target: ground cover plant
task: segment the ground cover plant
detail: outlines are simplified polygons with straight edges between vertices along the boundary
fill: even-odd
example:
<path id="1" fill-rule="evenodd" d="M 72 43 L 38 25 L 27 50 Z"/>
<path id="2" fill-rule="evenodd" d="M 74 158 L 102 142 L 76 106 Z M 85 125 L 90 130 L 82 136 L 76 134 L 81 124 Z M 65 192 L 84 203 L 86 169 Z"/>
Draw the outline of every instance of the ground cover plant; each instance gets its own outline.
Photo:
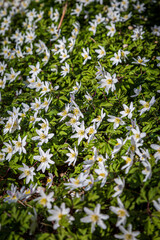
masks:
<path id="1" fill-rule="evenodd" d="M 47 0 L 23 0 L 4 1 L 0 0 L 0 101 L 0 146 L 0 239 L 19 240 L 27 239 L 48 240 L 56 239 L 85 240 L 95 239 L 160 240 L 160 184 L 159 180 L 160 166 L 160 111 L 159 107 L 160 93 L 160 51 L 159 47 L 160 29 L 160 6 L 159 1 L 115 0 Z"/>

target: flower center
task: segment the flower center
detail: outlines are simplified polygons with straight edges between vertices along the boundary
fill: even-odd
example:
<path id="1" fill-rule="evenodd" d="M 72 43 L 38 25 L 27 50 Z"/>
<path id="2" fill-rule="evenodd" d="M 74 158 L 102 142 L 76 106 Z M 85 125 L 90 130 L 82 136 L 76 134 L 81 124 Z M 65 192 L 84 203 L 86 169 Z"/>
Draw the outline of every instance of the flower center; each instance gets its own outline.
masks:
<path id="1" fill-rule="evenodd" d="M 128 157 L 127 156 L 126 161 L 127 164 L 131 162 L 132 160 L 132 159 Z"/>
<path id="2" fill-rule="evenodd" d="M 130 113 L 130 109 L 128 107 L 125 111 L 126 114 L 129 114 Z"/>
<path id="3" fill-rule="evenodd" d="M 65 109 L 62 113 L 62 116 L 66 116 L 67 115 L 67 111 Z"/>
<path id="4" fill-rule="evenodd" d="M 135 146 L 133 145 L 131 145 L 131 148 L 130 148 L 133 153 L 135 150 Z"/>
<path id="5" fill-rule="evenodd" d="M 45 129 L 47 126 L 47 124 L 45 123 L 42 124 L 42 129 Z"/>
<path id="6" fill-rule="evenodd" d="M 125 240 L 132 240 L 133 239 L 131 234 L 127 234 L 129 233 L 125 234 Z"/>
<path id="7" fill-rule="evenodd" d="M 81 137 L 82 136 L 84 135 L 84 130 L 79 130 L 78 133 Z"/>
<path id="8" fill-rule="evenodd" d="M 22 147 L 22 143 L 20 142 L 16 142 L 16 147 L 20 147 L 18 148 Z"/>
<path id="9" fill-rule="evenodd" d="M 75 118 L 71 118 L 70 121 L 71 125 L 72 124 L 76 123 L 76 119 Z"/>
<path id="10" fill-rule="evenodd" d="M 91 129 L 90 127 L 89 134 L 93 134 L 94 133 L 94 129 L 92 127 Z"/>
<path id="11" fill-rule="evenodd" d="M 149 102 L 147 102 L 142 106 L 145 108 L 149 108 L 150 104 L 149 106 Z"/>
<path id="12" fill-rule="evenodd" d="M 88 55 L 86 54 L 84 54 L 84 59 L 87 59 L 88 57 Z"/>
<path id="13" fill-rule="evenodd" d="M 75 115 L 78 115 L 79 113 L 79 109 L 76 109 L 76 107 L 73 111 Z"/>
<path id="14" fill-rule="evenodd" d="M 12 153 L 12 148 L 9 146 L 7 149 L 8 154 L 9 153 Z"/>
<path id="15" fill-rule="evenodd" d="M 46 205 L 47 201 L 47 199 L 46 198 L 42 198 L 40 201 L 40 204 L 45 205 Z"/>
<path id="16" fill-rule="evenodd" d="M 50 178 L 49 178 L 47 179 L 47 183 L 49 183 L 53 180 Z"/>
<path id="17" fill-rule="evenodd" d="M 43 139 L 41 140 L 46 139 L 46 136 L 43 132 L 40 136 L 40 139 Z"/>
<path id="18" fill-rule="evenodd" d="M 120 217 L 124 217 L 126 214 L 125 210 L 121 209 L 119 210 L 118 211 L 118 216 Z"/>
<path id="19" fill-rule="evenodd" d="M 30 175 L 30 171 L 29 170 L 25 170 L 24 172 L 26 176 L 29 176 Z"/>
<path id="20" fill-rule="evenodd" d="M 71 153 L 71 157 L 74 158 L 75 158 L 76 154 L 77 153 Z"/>
<path id="21" fill-rule="evenodd" d="M 30 194 L 31 193 L 30 189 L 29 189 L 25 191 L 25 194 Z"/>
<path id="22" fill-rule="evenodd" d="M 102 157 L 98 157 L 97 161 L 98 160 L 100 162 L 104 161 L 103 160 L 103 158 Z"/>
<path id="23" fill-rule="evenodd" d="M 7 123 L 6 128 L 10 129 L 12 126 L 10 123 Z"/>
<path id="24" fill-rule="evenodd" d="M 14 194 L 12 198 L 14 201 L 14 199 L 18 199 L 17 198 Z"/>
<path id="25" fill-rule="evenodd" d="M 113 80 L 112 82 L 112 79 L 107 79 L 106 82 L 108 84 L 112 84 Z"/>
<path id="26" fill-rule="evenodd" d="M 101 116 L 99 116 L 101 115 L 97 116 L 96 120 L 99 121 L 101 121 Z"/>
<path id="27" fill-rule="evenodd" d="M 35 108 L 39 108 L 40 104 L 39 103 L 35 103 Z"/>
<path id="28" fill-rule="evenodd" d="M 75 185 L 78 185 L 80 181 L 78 180 L 80 179 L 76 179 L 74 182 Z"/>
<path id="29" fill-rule="evenodd" d="M 99 176 L 102 176 L 104 178 L 105 177 L 105 173 L 100 173 Z"/>
<path id="30" fill-rule="evenodd" d="M 58 216 L 59 219 L 61 219 L 63 215 L 62 213 L 59 213 Z"/>
<path id="31" fill-rule="evenodd" d="M 40 160 L 40 162 L 46 162 L 47 160 L 47 158 L 43 156 L 42 156 Z"/>
<path id="32" fill-rule="evenodd" d="M 120 119 L 119 118 L 115 118 L 115 123 L 119 124 L 120 123 Z"/>
<path id="33" fill-rule="evenodd" d="M 30 121 L 34 122 L 33 121 L 36 119 L 32 116 L 30 116 Z"/>
<path id="34" fill-rule="evenodd" d="M 135 138 L 138 139 L 140 138 L 140 134 L 135 134 Z"/>
<path id="35" fill-rule="evenodd" d="M 91 215 L 91 218 L 92 222 L 97 222 L 99 220 L 99 216 L 95 214 Z"/>

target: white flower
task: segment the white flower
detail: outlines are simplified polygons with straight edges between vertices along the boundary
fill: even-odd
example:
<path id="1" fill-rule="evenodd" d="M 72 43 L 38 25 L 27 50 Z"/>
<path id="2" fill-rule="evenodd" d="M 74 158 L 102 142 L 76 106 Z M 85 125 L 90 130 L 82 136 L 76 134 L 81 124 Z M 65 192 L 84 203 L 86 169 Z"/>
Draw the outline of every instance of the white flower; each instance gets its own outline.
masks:
<path id="1" fill-rule="evenodd" d="M 109 31 L 107 34 L 107 36 L 113 37 L 116 32 L 115 24 L 112 22 L 111 21 L 111 26 L 105 26 Z"/>
<path id="2" fill-rule="evenodd" d="M 68 150 L 71 152 L 66 154 L 69 158 L 68 157 L 67 161 L 64 162 L 69 164 L 67 165 L 70 166 L 72 164 L 74 166 L 76 162 L 78 154 L 78 151 L 76 147 L 75 146 L 74 150 L 68 147 Z"/>
<path id="3" fill-rule="evenodd" d="M 98 58 L 99 59 L 105 56 L 106 55 L 106 51 L 105 51 L 104 47 L 103 47 L 99 45 L 99 48 L 101 49 L 97 49 L 94 51 L 100 55 L 97 56 Z"/>
<path id="4" fill-rule="evenodd" d="M 121 57 L 121 50 L 118 50 L 118 54 L 116 53 L 114 53 L 114 57 L 113 57 L 109 60 L 113 61 L 112 65 L 114 65 L 115 63 L 116 66 L 120 63 L 122 62 Z"/>
<path id="5" fill-rule="evenodd" d="M 127 231 L 123 226 L 119 226 L 119 228 L 123 234 L 124 235 L 120 234 L 122 235 L 115 234 L 114 236 L 119 239 L 130 240 L 137 240 L 137 238 L 134 238 L 140 234 L 140 233 L 141 232 L 137 231 L 132 232 L 132 225 L 130 224 L 129 223 Z"/>
<path id="6" fill-rule="evenodd" d="M 119 207 L 110 206 L 110 210 L 116 214 L 118 215 L 118 219 L 116 225 L 116 227 L 118 227 L 122 224 L 123 225 L 125 225 L 126 221 L 126 217 L 130 216 L 129 215 L 125 208 L 124 207 L 124 206 L 119 197 L 117 197 L 117 200 Z"/>
<path id="7" fill-rule="evenodd" d="M 138 0 L 136 4 L 133 4 L 134 9 L 138 10 L 139 13 L 141 13 L 145 11 L 146 7 L 144 7 L 145 4 L 144 3 L 140 4 Z"/>
<path id="8" fill-rule="evenodd" d="M 105 21 L 105 17 L 102 17 L 102 14 L 100 13 L 96 15 L 95 16 L 96 19 L 95 20 L 97 23 L 97 25 Z M 99 1 L 103 2 L 103 0 L 101 0 Z M 102 4 L 104 3 L 100 3 Z"/>
<path id="9" fill-rule="evenodd" d="M 121 59 L 125 61 L 126 63 L 127 55 L 131 52 L 127 51 L 119 50 L 121 51 Z"/>
<path id="10" fill-rule="evenodd" d="M 115 86 L 115 83 L 119 82 L 118 81 L 116 77 L 116 74 L 113 74 L 111 77 L 111 74 L 107 72 L 105 72 L 104 78 L 101 79 L 100 82 L 97 83 L 102 84 L 98 87 L 100 88 L 104 88 L 105 86 L 105 91 L 106 91 L 108 95 L 109 92 L 109 90 L 110 88 L 113 93 L 116 89 Z"/>
<path id="11" fill-rule="evenodd" d="M 93 125 L 87 128 L 86 131 L 89 136 L 88 139 L 88 143 L 92 140 L 94 136 L 97 132 L 96 125 L 95 127 L 95 123 L 94 121 Z"/>
<path id="12" fill-rule="evenodd" d="M 36 37 L 34 30 L 33 31 L 29 30 L 31 31 L 26 32 L 25 41 L 27 43 L 31 43 Z"/>
<path id="13" fill-rule="evenodd" d="M 139 64 L 145 66 L 146 66 L 146 64 L 144 64 L 150 60 L 151 59 L 146 59 L 145 57 L 141 58 L 142 57 L 138 56 L 138 59 L 132 58 L 136 61 L 131 63 Z"/>
<path id="14" fill-rule="evenodd" d="M 92 101 L 93 99 L 91 95 L 87 92 L 86 92 L 85 96 L 84 94 L 85 98 L 89 101 Z"/>
<path id="15" fill-rule="evenodd" d="M 112 196 L 112 197 L 116 197 L 121 195 L 123 191 L 125 184 L 125 179 L 123 178 L 122 180 L 118 175 L 118 178 L 115 178 L 114 181 L 116 182 L 117 186 L 114 187 L 115 192 L 116 191 Z"/>
<path id="16" fill-rule="evenodd" d="M 154 25 L 154 27 L 151 27 L 152 33 L 153 35 L 160 36 L 160 26 Z"/>
<path id="17" fill-rule="evenodd" d="M 73 86 L 73 91 L 69 92 L 74 94 L 78 92 L 81 86 L 81 81 L 80 83 L 76 82 L 76 86 Z"/>
<path id="18" fill-rule="evenodd" d="M 141 102 L 139 103 L 143 105 L 143 108 L 140 110 L 139 111 L 141 116 L 145 111 L 149 111 L 152 105 L 156 102 L 155 97 L 156 96 L 153 96 L 150 102 L 147 102 L 143 100 L 138 101 Z"/>
<path id="19" fill-rule="evenodd" d="M 140 161 L 143 161 L 141 162 L 146 161 L 148 160 L 146 159 L 150 159 L 150 155 L 148 149 L 142 149 L 141 147 L 140 151 L 141 149 L 141 153 L 139 150 L 135 153 L 140 157 Z"/>
<path id="20" fill-rule="evenodd" d="M 94 119 L 92 120 L 93 124 L 94 122 L 97 123 L 97 130 L 100 125 L 103 119 L 106 115 L 106 113 L 103 113 L 103 107 L 101 110 L 101 115 L 99 115 Z"/>
<path id="21" fill-rule="evenodd" d="M 4 61 L 2 62 L 0 62 L 0 73 L 2 77 L 4 73 L 7 66 L 7 63 L 6 65 Z"/>
<path id="22" fill-rule="evenodd" d="M 159 159 L 160 161 L 160 145 L 156 144 L 151 144 L 151 148 L 157 151 L 154 155 L 154 158 L 157 160 L 155 162 L 157 163 Z"/>
<path id="23" fill-rule="evenodd" d="M 79 6 L 77 2 L 76 4 L 76 9 L 72 9 L 71 15 L 75 15 L 79 17 L 80 14 L 82 10 L 83 5 L 81 3 Z"/>
<path id="24" fill-rule="evenodd" d="M 6 77 L 5 75 L 3 79 L 0 79 L 0 88 L 4 89 L 5 87 L 6 81 Z"/>
<path id="25" fill-rule="evenodd" d="M 118 153 L 123 145 L 125 144 L 125 140 L 124 143 L 122 138 L 119 138 L 115 140 L 117 140 L 116 146 L 115 144 L 113 151 L 112 152 L 112 158 L 114 158 L 114 155 Z"/>
<path id="26" fill-rule="evenodd" d="M 55 89 L 56 87 L 53 89 L 51 83 L 47 81 L 45 81 L 42 85 L 41 87 L 42 89 L 40 93 L 41 95 L 41 97 L 52 90 L 56 90 Z"/>
<path id="27" fill-rule="evenodd" d="M 135 95 L 130 96 L 133 97 L 137 97 L 140 93 L 142 89 L 141 85 L 140 84 L 139 89 L 137 88 L 138 89 L 134 88 L 134 91 Z"/>
<path id="28" fill-rule="evenodd" d="M 11 133 L 13 129 L 14 118 L 10 117 L 9 116 L 8 120 L 5 125 L 3 131 L 4 136 L 7 132 Z"/>
<path id="29" fill-rule="evenodd" d="M 80 127 L 75 125 L 75 131 L 78 132 L 70 137 L 73 138 L 78 138 L 78 145 L 79 145 L 83 138 L 88 139 L 87 133 L 85 129 L 84 122 L 83 120 L 80 126 Z"/>
<path id="30" fill-rule="evenodd" d="M 82 55 L 84 59 L 83 64 L 84 66 L 86 64 L 87 60 L 90 60 L 91 58 L 91 56 L 89 56 L 89 49 L 88 46 L 86 51 L 84 47 L 82 50 L 83 50 L 83 53 L 80 54 Z"/>
<path id="31" fill-rule="evenodd" d="M 109 115 L 107 116 L 111 118 L 106 120 L 110 122 L 114 122 L 114 128 L 115 130 L 118 126 L 119 128 L 119 125 L 124 125 L 125 124 L 123 120 L 119 117 L 111 116 L 113 115 Z"/>
<path id="32" fill-rule="evenodd" d="M 57 22 L 59 18 L 59 13 L 57 9 L 56 8 L 54 13 L 53 14 L 53 18 L 52 16 L 51 20 Z"/>
<path id="33" fill-rule="evenodd" d="M 136 129 L 132 128 L 132 133 L 133 131 L 134 136 L 133 136 L 136 142 L 140 141 L 140 140 L 146 136 L 146 133 L 141 133 L 139 128 L 140 127 L 136 126 Z"/>
<path id="34" fill-rule="evenodd" d="M 60 50 L 60 55 L 61 53 L 60 58 L 61 59 L 60 63 L 64 62 L 66 59 L 70 57 L 70 54 L 69 56 L 66 49 L 65 49 L 61 51 Z"/>
<path id="35" fill-rule="evenodd" d="M 40 98 L 38 99 L 35 98 L 35 102 L 33 103 L 31 103 L 31 108 L 36 111 L 40 110 L 42 108 L 41 99 Z"/>
<path id="36" fill-rule="evenodd" d="M 132 40 L 134 41 L 138 39 L 143 39 L 143 36 L 142 35 L 146 32 L 144 31 L 143 30 L 143 26 L 141 25 L 139 26 L 137 26 L 133 31 L 133 33 L 135 34 L 131 35 Z"/>
<path id="37" fill-rule="evenodd" d="M 67 62 L 65 62 L 65 66 L 63 66 L 61 67 L 63 71 L 61 71 L 61 76 L 65 77 L 67 74 L 67 72 L 68 74 L 70 70 L 69 67 L 70 67 L 68 63 L 67 65 Z"/>
<path id="38" fill-rule="evenodd" d="M 64 120 L 68 115 L 68 113 L 70 110 L 70 105 L 68 104 L 66 105 L 65 106 L 65 110 L 64 110 L 56 115 L 62 116 L 62 120 L 61 118 L 60 122 Z"/>
<path id="39" fill-rule="evenodd" d="M 92 22 L 89 21 L 89 23 L 91 27 L 90 26 L 89 31 L 92 31 L 94 36 L 96 32 L 97 22 L 96 21 Z"/>
<path id="40" fill-rule="evenodd" d="M 34 167 L 29 168 L 28 166 L 23 163 L 22 162 L 23 165 L 24 166 L 17 169 L 24 172 L 19 176 L 19 179 L 25 178 L 26 176 L 26 184 L 27 184 L 31 181 L 33 181 L 33 176 L 37 174 L 34 173 Z"/>
<path id="41" fill-rule="evenodd" d="M 9 161 L 10 161 L 12 157 L 12 156 L 14 153 L 14 149 L 10 140 L 9 139 L 9 143 L 5 143 L 4 141 L 4 146 L 5 144 L 6 148 L 3 148 L 2 151 L 6 153 L 8 153 L 6 157 L 4 158 Z"/>
<path id="42" fill-rule="evenodd" d="M 52 185 L 53 181 L 53 174 L 52 173 L 48 173 L 49 177 L 48 176 L 46 186 L 48 186 L 49 189 Z"/>
<path id="43" fill-rule="evenodd" d="M 122 118 L 126 116 L 128 116 L 129 119 L 133 118 L 132 117 L 132 111 L 136 108 L 134 107 L 133 106 L 133 102 L 130 103 L 130 108 L 129 106 L 128 108 L 126 104 L 123 104 L 124 111 L 122 111 L 119 113 L 123 116 L 121 116 Z"/>
<path id="44" fill-rule="evenodd" d="M 5 203 L 7 201 L 9 203 L 13 203 L 17 202 L 20 197 L 20 194 L 17 190 L 17 186 L 14 186 L 14 184 L 11 185 L 11 190 L 7 190 L 7 195 L 8 195 L 4 200 Z"/>
<path id="45" fill-rule="evenodd" d="M 36 65 L 37 66 L 31 65 L 28 66 L 32 69 L 29 73 L 35 75 L 33 76 L 37 76 L 41 71 L 40 67 L 40 63 L 38 61 Z"/>
<path id="46" fill-rule="evenodd" d="M 70 118 L 71 119 L 67 122 L 64 123 L 68 126 L 71 126 L 72 127 L 72 131 L 74 134 L 75 130 L 75 126 L 81 125 L 80 124 L 79 120 L 78 122 L 79 116 L 77 116 L 73 114 L 69 113 L 68 115 Z"/>
<path id="47" fill-rule="evenodd" d="M 15 146 L 14 147 L 14 153 L 19 152 L 20 155 L 22 152 L 26 154 L 26 151 L 24 147 L 26 144 L 26 140 L 27 136 L 25 136 L 22 140 L 19 134 L 18 136 L 18 141 L 12 140 L 12 142 L 13 142 Z"/>
<path id="48" fill-rule="evenodd" d="M 151 166 L 149 162 L 146 160 L 144 161 L 142 161 L 142 163 L 145 168 L 142 172 L 142 174 L 146 175 L 145 176 L 144 180 L 142 181 L 145 182 L 149 179 L 151 178 L 152 174 Z"/>
<path id="49" fill-rule="evenodd" d="M 133 160 L 134 156 L 132 152 L 130 155 L 130 157 L 126 156 L 122 156 L 122 157 L 126 162 L 126 164 L 120 169 L 123 169 L 121 170 L 126 169 L 125 172 L 126 175 L 128 173 L 130 169 L 133 164 Z"/>
<path id="50" fill-rule="evenodd" d="M 95 180 L 98 181 L 102 180 L 100 188 L 101 187 L 103 187 L 105 185 L 108 174 L 108 172 L 105 167 L 103 163 L 104 162 L 99 162 L 98 166 L 99 164 L 99 169 L 95 169 L 95 171 L 98 175 L 98 178 Z"/>
<path id="51" fill-rule="evenodd" d="M 7 80 L 11 81 L 10 82 L 10 83 L 14 81 L 21 72 L 21 71 L 16 72 L 12 69 L 14 68 L 10 68 L 11 73 L 9 74 L 10 73 L 5 73 L 6 79 Z"/>
<path id="52" fill-rule="evenodd" d="M 50 96 L 49 99 L 45 98 L 43 104 L 40 106 L 45 109 L 45 112 L 47 112 L 50 104 L 52 102 L 52 98 Z"/>
<path id="53" fill-rule="evenodd" d="M 70 183 L 65 183 L 63 184 L 68 187 L 65 188 L 68 189 L 73 190 L 77 188 L 81 188 L 87 186 L 88 184 L 88 179 L 87 181 L 88 174 L 86 174 L 82 172 L 82 173 L 79 174 L 79 176 L 75 178 L 71 178 L 69 179 Z"/>
<path id="54" fill-rule="evenodd" d="M 153 204 L 157 211 L 160 212 L 160 198 L 158 198 L 157 201 L 153 200 Z"/>
<path id="55" fill-rule="evenodd" d="M 107 215 L 101 214 L 100 211 L 101 205 L 99 204 L 97 204 L 93 212 L 92 210 L 91 210 L 86 207 L 84 207 L 84 210 L 86 214 L 87 214 L 89 215 L 83 218 L 81 218 L 81 222 L 88 223 L 92 222 L 91 223 L 91 232 L 93 233 L 95 229 L 95 225 L 97 224 L 99 226 L 103 229 L 106 229 L 106 225 L 104 224 L 103 220 L 106 220 L 110 217 Z"/>
<path id="56" fill-rule="evenodd" d="M 39 141 L 38 146 L 40 146 L 44 143 L 48 143 L 48 140 L 52 138 L 54 135 L 53 133 L 49 134 L 48 133 L 48 128 L 47 128 L 43 131 L 44 130 L 40 130 L 36 129 L 36 131 L 38 135 L 39 136 L 32 137 L 32 140 L 40 140 L 40 143 Z"/>
<path id="57" fill-rule="evenodd" d="M 59 226 L 59 221 L 61 220 L 63 216 L 66 216 L 67 220 L 70 222 L 74 220 L 74 217 L 70 216 L 69 211 L 70 213 L 70 208 L 66 208 L 65 205 L 65 203 L 62 203 L 60 207 L 60 208 L 56 206 L 53 207 L 55 208 L 47 211 L 52 215 L 47 218 L 48 221 L 52 221 L 52 222 L 54 221 L 53 229 L 57 229 L 60 225 Z"/>
<path id="58" fill-rule="evenodd" d="M 50 167 L 49 163 L 50 164 L 54 164 L 55 162 L 50 159 L 53 155 L 54 154 L 49 154 L 50 150 L 49 148 L 45 153 L 41 148 L 40 146 L 39 151 L 40 155 L 39 156 L 35 156 L 32 158 L 41 162 L 41 163 L 37 169 L 37 171 L 42 170 L 43 174 L 45 172 L 46 168 L 49 169 Z"/>
<path id="59" fill-rule="evenodd" d="M 49 210 L 52 206 L 51 202 L 54 202 L 53 196 L 54 194 L 54 192 L 50 192 L 47 196 L 42 189 L 41 191 L 40 189 L 40 195 L 42 195 L 34 200 L 34 201 L 38 201 L 42 206 L 43 204 L 43 207 L 47 207 Z"/>

